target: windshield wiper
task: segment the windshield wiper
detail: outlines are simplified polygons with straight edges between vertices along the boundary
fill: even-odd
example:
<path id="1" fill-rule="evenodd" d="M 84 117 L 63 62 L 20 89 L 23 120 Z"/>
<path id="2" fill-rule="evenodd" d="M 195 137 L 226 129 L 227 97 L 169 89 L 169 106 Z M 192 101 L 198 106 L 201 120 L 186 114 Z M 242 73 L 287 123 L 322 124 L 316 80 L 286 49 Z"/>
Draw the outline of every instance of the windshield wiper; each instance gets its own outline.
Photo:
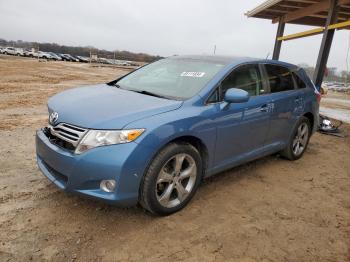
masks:
<path id="1" fill-rule="evenodd" d="M 113 86 L 117 88 L 121 88 L 121 86 L 117 83 L 113 83 Z"/>
<path id="2" fill-rule="evenodd" d="M 137 90 L 129 90 L 131 91 L 146 95 L 152 96 L 160 98 L 170 99 L 168 97 L 164 96 L 151 92 L 144 90 L 139 90 L 141 91 Z"/>
<path id="3" fill-rule="evenodd" d="M 144 90 L 125 89 L 121 87 L 118 83 L 112 83 L 110 84 L 117 88 L 123 89 L 125 90 L 134 92 L 142 94 L 156 97 L 161 98 L 167 99 L 171 99 L 170 97 L 164 96 L 159 94 Z"/>

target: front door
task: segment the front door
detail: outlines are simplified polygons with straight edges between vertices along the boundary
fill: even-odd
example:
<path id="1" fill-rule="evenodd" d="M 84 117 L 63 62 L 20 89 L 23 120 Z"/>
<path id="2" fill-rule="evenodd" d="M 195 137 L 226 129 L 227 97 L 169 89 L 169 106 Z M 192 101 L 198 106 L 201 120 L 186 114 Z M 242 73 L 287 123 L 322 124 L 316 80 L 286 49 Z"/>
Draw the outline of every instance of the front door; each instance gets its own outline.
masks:
<path id="1" fill-rule="evenodd" d="M 224 101 L 217 108 L 216 120 L 217 128 L 217 138 L 215 156 L 215 163 L 217 167 L 224 166 L 235 163 L 242 162 L 248 158 L 252 157 L 258 150 L 263 148 L 264 144 L 269 128 L 269 124 L 271 108 L 270 98 L 266 91 L 265 83 L 262 80 L 261 73 L 258 65 L 254 64 L 244 65 L 231 72 L 232 73 L 221 82 L 221 99 L 223 99 L 225 92 L 230 88 L 237 88 L 245 90 L 250 94 L 250 98 L 248 102 L 244 103 L 232 103 L 223 108 Z"/>

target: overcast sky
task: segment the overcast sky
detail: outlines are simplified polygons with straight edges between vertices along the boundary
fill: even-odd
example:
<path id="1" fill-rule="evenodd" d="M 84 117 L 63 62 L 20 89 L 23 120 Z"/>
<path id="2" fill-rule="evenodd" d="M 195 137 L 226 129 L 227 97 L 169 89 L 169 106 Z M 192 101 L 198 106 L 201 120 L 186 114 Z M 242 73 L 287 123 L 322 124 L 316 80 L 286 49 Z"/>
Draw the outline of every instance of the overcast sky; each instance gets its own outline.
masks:
<path id="1" fill-rule="evenodd" d="M 14 0 L 7 1 L 0 0 L 0 37 L 9 40 L 19 40 L 45 42 L 54 42 L 60 44 L 79 46 L 92 46 L 109 50 L 126 50 L 134 52 L 144 52 L 156 55 L 167 56 L 175 54 L 213 54 L 214 45 L 218 46 L 216 54 L 258 57 L 265 57 L 272 52 L 277 26 L 266 20 L 245 17 L 244 13 L 264 1 L 262 0 L 137 0 L 122 1 L 118 0 Z M 314 36 L 284 43 L 282 47 L 281 60 L 296 63 L 307 63 L 311 65 L 315 65 L 322 36 Z M 349 44 L 350 30 L 336 31 L 328 65 L 346 69 L 346 55 Z M 287 25 L 285 33 L 292 33 L 308 29 L 310 27 Z"/>

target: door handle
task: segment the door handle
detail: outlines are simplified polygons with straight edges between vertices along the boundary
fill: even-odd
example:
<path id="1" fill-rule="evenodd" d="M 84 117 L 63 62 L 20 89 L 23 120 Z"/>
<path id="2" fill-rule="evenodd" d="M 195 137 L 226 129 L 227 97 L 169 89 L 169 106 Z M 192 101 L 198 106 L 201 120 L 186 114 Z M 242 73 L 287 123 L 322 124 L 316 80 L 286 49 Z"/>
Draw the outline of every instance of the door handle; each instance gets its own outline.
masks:
<path id="1" fill-rule="evenodd" d="M 269 110 L 269 106 L 266 104 L 262 106 L 261 105 L 260 110 L 262 112 L 268 112 Z"/>

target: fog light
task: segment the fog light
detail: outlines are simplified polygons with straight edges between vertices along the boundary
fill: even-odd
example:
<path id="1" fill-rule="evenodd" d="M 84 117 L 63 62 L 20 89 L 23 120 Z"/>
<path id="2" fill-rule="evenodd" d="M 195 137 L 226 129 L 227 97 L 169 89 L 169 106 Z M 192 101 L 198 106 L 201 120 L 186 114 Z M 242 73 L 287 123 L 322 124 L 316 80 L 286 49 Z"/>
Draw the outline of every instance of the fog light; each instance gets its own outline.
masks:
<path id="1" fill-rule="evenodd" d="M 116 185 L 116 181 L 114 180 L 102 180 L 100 184 L 100 187 L 103 191 L 108 192 L 113 192 L 115 189 Z"/>

